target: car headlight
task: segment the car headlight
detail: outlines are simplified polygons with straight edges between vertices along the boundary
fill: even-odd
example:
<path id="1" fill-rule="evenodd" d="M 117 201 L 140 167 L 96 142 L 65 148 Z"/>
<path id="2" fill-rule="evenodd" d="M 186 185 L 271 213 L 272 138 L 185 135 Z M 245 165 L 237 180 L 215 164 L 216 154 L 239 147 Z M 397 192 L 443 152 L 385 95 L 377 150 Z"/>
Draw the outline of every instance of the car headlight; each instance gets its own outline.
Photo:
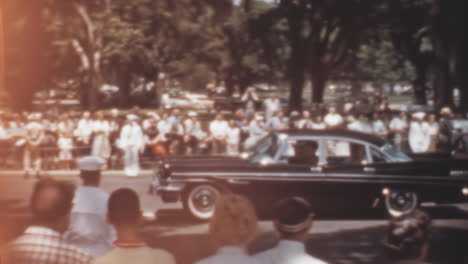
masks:
<path id="1" fill-rule="evenodd" d="M 464 187 L 462 190 L 462 194 L 465 196 L 468 196 L 468 187 Z"/>

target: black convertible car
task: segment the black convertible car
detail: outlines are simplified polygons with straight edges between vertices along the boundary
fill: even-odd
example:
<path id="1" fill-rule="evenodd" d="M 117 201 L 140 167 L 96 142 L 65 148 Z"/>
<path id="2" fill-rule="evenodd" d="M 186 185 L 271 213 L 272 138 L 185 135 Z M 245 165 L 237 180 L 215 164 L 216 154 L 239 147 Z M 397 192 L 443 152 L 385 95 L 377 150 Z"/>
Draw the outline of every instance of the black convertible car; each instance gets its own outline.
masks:
<path id="1" fill-rule="evenodd" d="M 164 202 L 173 202 L 182 201 L 185 207 L 196 219 L 209 219 L 213 213 L 214 200 L 222 193 L 229 192 L 243 194 L 252 200 L 261 217 L 269 217 L 273 202 L 287 196 L 301 196 L 312 203 L 318 216 L 358 215 L 364 211 L 387 211 L 393 215 L 399 215 L 412 210 L 418 206 L 434 206 L 445 204 L 468 202 L 468 160 L 442 159 L 432 159 L 427 155 L 421 158 L 409 156 L 379 137 L 350 131 L 302 131 L 283 131 L 270 134 L 258 142 L 255 148 L 239 157 L 171 157 L 157 164 L 151 184 L 151 190 L 161 196 Z"/>

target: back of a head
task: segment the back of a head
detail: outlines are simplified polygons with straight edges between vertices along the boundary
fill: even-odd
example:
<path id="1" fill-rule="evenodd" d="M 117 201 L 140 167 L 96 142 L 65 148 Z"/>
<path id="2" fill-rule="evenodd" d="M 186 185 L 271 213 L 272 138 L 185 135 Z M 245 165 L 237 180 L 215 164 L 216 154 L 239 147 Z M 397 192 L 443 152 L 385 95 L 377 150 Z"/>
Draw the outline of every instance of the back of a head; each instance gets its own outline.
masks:
<path id="1" fill-rule="evenodd" d="M 36 183 L 31 197 L 30 206 L 35 220 L 40 224 L 52 224 L 57 222 L 70 213 L 73 204 L 74 192 L 75 189 L 73 184 L 67 182 L 50 179 L 44 179 Z"/>
<path id="2" fill-rule="evenodd" d="M 423 257 L 423 250 L 429 243 L 431 232 L 431 219 L 426 213 L 420 210 L 415 210 L 412 212 L 390 220 L 388 232 L 384 242 L 385 247 L 391 257 L 404 260 L 409 259 L 417 259 Z"/>
<path id="3" fill-rule="evenodd" d="M 275 207 L 275 215 L 274 217 L 277 224 L 277 228 L 280 233 L 285 237 L 289 237 L 302 232 L 307 228 L 310 222 L 314 215 L 310 203 L 302 198 L 298 197 L 293 197 L 289 198 L 286 198 L 278 202 Z"/>
<path id="4" fill-rule="evenodd" d="M 210 233 L 213 239 L 219 246 L 237 246 L 244 245 L 252 239 L 253 239 L 256 234 L 257 226 L 257 217 L 252 203 L 246 198 L 242 196 L 233 194 L 227 194 L 218 198 L 215 205 L 215 211 L 210 223 Z"/>
<path id="5" fill-rule="evenodd" d="M 110 222 L 115 225 L 120 226 L 130 226 L 135 225 L 140 221 L 141 216 L 140 204 L 138 194 L 134 190 L 127 188 L 122 188 L 113 192 L 110 197 L 108 201 L 108 217 Z"/>

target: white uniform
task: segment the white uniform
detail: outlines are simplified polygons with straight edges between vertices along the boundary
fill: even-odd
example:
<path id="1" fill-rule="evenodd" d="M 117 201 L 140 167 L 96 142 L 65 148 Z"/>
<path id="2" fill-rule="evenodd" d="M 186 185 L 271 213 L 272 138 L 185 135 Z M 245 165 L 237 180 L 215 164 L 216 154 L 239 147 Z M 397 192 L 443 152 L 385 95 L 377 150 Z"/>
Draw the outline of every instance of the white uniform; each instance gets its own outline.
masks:
<path id="1" fill-rule="evenodd" d="M 82 186 L 75 191 L 74 204 L 72 210 L 70 224 L 68 230 L 65 232 L 64 237 L 67 242 L 88 252 L 91 256 L 95 257 L 103 255 L 112 248 L 112 244 L 116 238 L 116 234 L 114 228 L 106 222 L 107 212 L 107 202 L 109 198 L 109 194 L 98 187 Z"/>
<path id="2" fill-rule="evenodd" d="M 245 250 L 239 247 L 230 246 L 228 247 L 223 247 L 217 250 L 217 252 L 213 255 L 197 262 L 194 264 L 221 264 L 219 263 L 226 264 L 251 264 L 258 263 L 255 258 L 248 255 Z"/>
<path id="3" fill-rule="evenodd" d="M 140 170 L 139 157 L 139 152 L 143 151 L 144 145 L 144 137 L 141 128 L 137 123 L 131 123 L 124 126 L 121 132 L 119 144 L 124 151 L 124 159 L 125 175 L 132 177 L 138 176 Z"/>
<path id="4" fill-rule="evenodd" d="M 341 125 L 344 121 L 342 116 L 338 114 L 327 114 L 324 118 L 324 122 L 327 126 L 328 127 L 336 127 Z"/>
<path id="5" fill-rule="evenodd" d="M 325 264 L 327 263 L 310 255 L 306 252 L 304 244 L 297 241 L 285 240 L 281 240 L 275 248 L 266 251 L 256 255 L 254 257 L 258 262 L 260 264 Z"/>
<path id="6" fill-rule="evenodd" d="M 93 131 L 93 121 L 91 120 L 85 119 L 81 119 L 78 123 L 77 127 L 75 131 L 75 135 L 79 141 L 84 142 L 82 143 L 89 144 L 90 142 L 90 138 Z"/>
<path id="7" fill-rule="evenodd" d="M 237 127 L 229 127 L 227 134 L 227 154 L 230 155 L 235 155 L 239 154 L 240 134 L 240 129 Z"/>
<path id="8" fill-rule="evenodd" d="M 414 153 L 420 153 L 427 152 L 429 148 L 430 142 L 430 131 L 429 125 L 425 122 L 416 122 L 412 121 L 410 125 L 409 134 L 408 138 L 411 149 Z"/>

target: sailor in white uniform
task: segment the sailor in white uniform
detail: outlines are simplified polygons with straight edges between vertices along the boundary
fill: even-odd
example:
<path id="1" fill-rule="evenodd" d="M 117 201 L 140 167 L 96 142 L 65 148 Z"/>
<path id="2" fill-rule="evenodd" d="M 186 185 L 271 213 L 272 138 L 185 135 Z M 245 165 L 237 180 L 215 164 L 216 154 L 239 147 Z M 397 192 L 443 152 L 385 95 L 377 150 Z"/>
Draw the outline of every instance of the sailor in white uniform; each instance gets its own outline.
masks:
<path id="1" fill-rule="evenodd" d="M 80 177 L 83 181 L 83 185 L 77 188 L 75 192 L 74 203 L 71 214 L 70 224 L 68 229 L 64 235 L 64 239 L 68 242 L 88 252 L 91 256 L 96 257 L 104 254 L 112 248 L 112 244 L 116 238 L 116 234 L 114 228 L 106 222 L 107 210 L 107 205 L 109 194 L 99 187 L 101 178 L 101 169 L 106 161 L 98 157 L 89 156 L 80 159 L 77 163 L 80 170 Z"/>
<path id="2" fill-rule="evenodd" d="M 135 177 L 139 175 L 140 169 L 139 158 L 139 154 L 143 152 L 145 144 L 144 137 L 142 130 L 140 126 L 137 122 L 138 117 L 132 114 L 127 116 L 128 122 L 122 129 L 119 142 L 120 147 L 124 150 L 124 166 L 125 174 L 129 177 Z"/>
<path id="3" fill-rule="evenodd" d="M 418 112 L 413 114 L 413 121 L 410 123 L 409 134 L 408 138 L 410 147 L 413 153 L 423 153 L 429 151 L 430 141 L 430 128 L 428 123 L 424 120 L 426 115 L 424 112 Z"/>

